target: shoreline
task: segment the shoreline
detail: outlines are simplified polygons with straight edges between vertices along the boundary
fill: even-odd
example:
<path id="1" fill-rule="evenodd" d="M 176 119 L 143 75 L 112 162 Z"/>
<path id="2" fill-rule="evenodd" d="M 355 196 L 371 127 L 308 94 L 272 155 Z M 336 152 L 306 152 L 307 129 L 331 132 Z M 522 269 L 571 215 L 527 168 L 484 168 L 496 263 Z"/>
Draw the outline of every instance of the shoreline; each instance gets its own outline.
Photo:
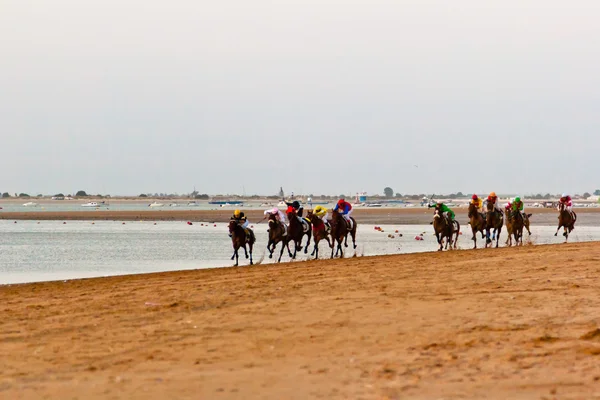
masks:
<path id="1" fill-rule="evenodd" d="M 94 221 L 103 220 L 126 221 L 182 221 L 218 223 L 228 222 L 233 212 L 232 208 L 221 210 L 153 210 L 131 211 L 98 210 L 80 211 L 42 211 L 0 212 L 0 220 L 71 220 Z M 352 214 L 360 224 L 401 224 L 405 225 L 428 224 L 432 219 L 432 211 L 426 208 L 355 208 Z M 525 211 L 533 214 L 532 224 L 555 225 L 558 214 L 556 210 L 547 208 L 532 208 Z M 575 209 L 582 221 L 589 217 L 600 225 L 600 208 Z M 251 222 L 255 224 L 264 218 L 263 210 L 242 208 Z M 465 225 L 468 221 L 466 208 L 454 208 L 457 218 L 461 224 Z"/>
<path id="2" fill-rule="evenodd" d="M 600 353 L 596 316 L 600 307 L 599 284 L 596 272 L 600 251 L 597 243 L 571 244 L 365 257 L 242 267 L 170 272 L 0 286 L 4 312 L 2 332 L 4 372 L 0 379 L 0 389 L 6 398 L 85 397 L 91 399 L 112 397 L 129 398 L 170 397 L 271 399 L 328 397 L 333 399 L 352 398 L 539 398 L 554 393 L 583 398 L 594 397 L 600 368 L 595 360 Z"/>

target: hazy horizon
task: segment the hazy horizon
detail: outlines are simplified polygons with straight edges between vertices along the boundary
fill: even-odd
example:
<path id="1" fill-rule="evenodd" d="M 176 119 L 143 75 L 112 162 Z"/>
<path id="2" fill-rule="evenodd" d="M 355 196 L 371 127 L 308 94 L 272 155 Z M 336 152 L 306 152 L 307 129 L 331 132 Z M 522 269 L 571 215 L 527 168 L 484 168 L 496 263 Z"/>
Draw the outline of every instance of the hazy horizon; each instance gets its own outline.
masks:
<path id="1" fill-rule="evenodd" d="M 473 193 L 591 193 L 600 187 L 595 171 L 599 146 L 600 74 L 600 3 L 588 0 L 570 3 L 554 0 L 497 1 L 391 0 L 355 1 L 330 0 L 229 2 L 89 1 L 61 0 L 42 2 L 7 0 L 0 3 L 0 86 L 0 128 L 2 144 L 0 191 L 31 194 L 85 191 L 96 194 L 135 195 L 151 191 L 216 193 L 276 194 L 281 186 L 288 192 L 323 194 L 381 193 L 386 185 L 401 193 Z"/>

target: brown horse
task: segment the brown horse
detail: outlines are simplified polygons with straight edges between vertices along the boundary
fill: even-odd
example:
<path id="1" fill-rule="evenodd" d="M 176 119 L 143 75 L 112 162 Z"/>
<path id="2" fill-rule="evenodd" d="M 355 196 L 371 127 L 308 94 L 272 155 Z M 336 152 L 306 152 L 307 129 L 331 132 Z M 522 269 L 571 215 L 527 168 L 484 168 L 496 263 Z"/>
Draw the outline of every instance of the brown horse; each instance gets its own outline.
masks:
<path id="1" fill-rule="evenodd" d="M 496 240 L 496 248 L 498 248 L 499 240 L 502 229 L 504 223 L 503 218 L 503 214 L 495 210 L 494 204 L 488 201 L 487 203 L 486 224 L 486 249 L 489 245 L 493 245 L 493 241 Z M 492 237 L 490 240 L 490 233 L 492 233 Z"/>
<path id="2" fill-rule="evenodd" d="M 270 214 L 268 218 L 269 232 L 269 236 L 267 245 L 267 249 L 269 252 L 269 258 L 272 258 L 273 254 L 278 243 L 282 244 L 278 261 L 279 263 L 281 260 L 284 249 L 287 247 L 288 253 L 291 258 L 292 254 L 289 248 L 289 241 L 287 233 L 287 229 L 284 223 L 278 220 L 274 214 Z"/>
<path id="3" fill-rule="evenodd" d="M 505 243 L 508 246 L 512 246 L 513 229 L 513 225 L 512 218 L 510 215 L 510 210 L 507 210 L 507 216 L 506 221 L 505 223 L 508 237 Z M 523 228 L 527 230 L 528 234 L 531 235 L 530 228 L 530 218 L 533 214 L 524 214 L 523 223 Z"/>
<path id="4" fill-rule="evenodd" d="M 558 219 L 559 223 L 555 236 L 557 236 L 559 229 L 563 226 L 564 230 L 563 236 L 565 237 L 565 244 L 568 240 L 568 237 L 571 231 L 574 230 L 574 226 L 577 218 L 576 212 L 569 212 L 566 208 L 565 204 L 559 202 L 559 214 Z"/>
<path id="5" fill-rule="evenodd" d="M 470 203 L 468 210 L 469 223 L 471 227 L 473 235 L 472 239 L 474 242 L 474 249 L 477 249 L 477 244 L 476 233 L 480 231 L 483 240 L 485 236 L 484 232 L 486 227 L 485 222 L 484 214 L 478 211 L 478 207 L 474 204 Z"/>
<path id="6" fill-rule="evenodd" d="M 238 251 L 240 248 L 244 248 L 246 258 L 250 258 L 250 265 L 253 265 L 253 261 L 252 256 L 253 246 L 255 242 L 255 238 L 254 234 L 252 230 L 248 228 L 247 231 L 237 222 L 232 219 L 229 223 L 229 231 L 231 236 L 234 252 L 231 258 L 232 261 L 235 257 L 235 266 L 238 266 Z M 249 252 L 247 249 L 246 245 L 248 245 Z"/>
<path id="7" fill-rule="evenodd" d="M 315 255 L 315 259 L 318 259 L 318 254 L 319 250 L 318 245 L 321 240 L 326 240 L 328 244 L 331 249 L 331 258 L 333 258 L 333 241 L 330 241 L 331 232 L 326 228 L 324 221 L 312 212 L 312 211 L 308 211 L 307 216 L 312 225 L 314 242 L 314 248 L 310 256 Z"/>
<path id="8" fill-rule="evenodd" d="M 456 249 L 460 230 L 460 225 L 458 221 L 454 221 L 454 227 L 451 220 L 443 215 L 440 205 L 436 205 L 434 211 L 433 226 L 436 238 L 440 247 L 437 251 L 442 251 L 444 248 L 444 239 L 446 239 L 445 249 L 452 248 Z M 455 240 L 452 239 L 454 232 L 455 234 Z"/>
<path id="9" fill-rule="evenodd" d="M 331 234 L 333 245 L 337 241 L 335 256 L 339 254 L 343 259 L 343 250 L 341 245 L 343 241 L 345 241 L 344 246 L 348 248 L 347 239 L 348 234 L 352 236 L 353 244 L 353 248 L 356 249 L 356 236 L 357 224 L 354 218 L 350 217 L 352 221 L 352 227 L 353 228 L 349 229 L 348 223 L 343 216 L 341 211 L 335 210 L 333 214 L 332 218 L 330 222 L 331 226 Z M 332 259 L 334 256 L 332 251 L 332 253 Z"/>
<path id="10" fill-rule="evenodd" d="M 509 211 L 509 215 L 508 219 L 511 221 L 512 234 L 515 241 L 515 245 L 519 246 L 523 244 L 523 230 L 525 221 L 523 216 L 520 211 L 516 210 L 512 210 L 514 211 Z M 511 244 L 512 246 L 512 239 Z"/>
<path id="11" fill-rule="evenodd" d="M 302 250 L 302 240 L 304 235 L 306 235 L 308 239 L 304 251 L 305 255 L 308 250 L 310 243 L 312 235 L 312 231 L 310 222 L 304 219 L 301 221 L 297 215 L 296 211 L 287 211 L 287 217 L 289 222 L 288 231 L 288 242 L 293 242 L 295 246 L 294 247 L 294 251 L 292 256 L 292 260 L 296 258 L 297 251 Z"/>

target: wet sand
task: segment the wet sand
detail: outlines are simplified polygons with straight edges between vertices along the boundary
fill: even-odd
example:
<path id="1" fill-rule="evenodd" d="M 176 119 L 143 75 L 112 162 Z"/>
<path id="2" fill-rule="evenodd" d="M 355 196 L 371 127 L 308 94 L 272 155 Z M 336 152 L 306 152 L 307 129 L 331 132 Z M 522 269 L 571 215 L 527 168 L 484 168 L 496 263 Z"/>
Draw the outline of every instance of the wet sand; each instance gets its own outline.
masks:
<path id="1" fill-rule="evenodd" d="M 227 222 L 234 211 L 230 208 L 222 210 L 163 210 L 129 211 L 96 210 L 92 211 L 66 211 L 58 212 L 42 211 L 12 212 L 0 212 L 0 219 L 9 220 L 82 220 L 159 221 Z M 370 224 L 428 224 L 432 218 L 432 211 L 425 208 L 355 208 L 353 215 L 359 223 Z M 533 213 L 532 224 L 553 225 L 557 222 L 557 211 L 553 209 L 541 208 L 527 209 L 527 213 Z M 580 218 L 577 224 L 594 225 L 600 225 L 600 208 L 585 208 L 576 210 Z M 262 209 L 243 209 L 252 223 L 257 223 L 264 218 Z M 455 208 L 457 218 L 464 226 L 468 221 L 467 208 Z"/>
<path id="2" fill-rule="evenodd" d="M 4 398 L 113 398 L 308 399 L 490 398 L 505 399 L 599 398 L 600 394 L 600 243 L 589 243 L 372 257 L 237 268 L 228 268 L 18 285 L 0 287 L 2 302 L 0 395 Z"/>

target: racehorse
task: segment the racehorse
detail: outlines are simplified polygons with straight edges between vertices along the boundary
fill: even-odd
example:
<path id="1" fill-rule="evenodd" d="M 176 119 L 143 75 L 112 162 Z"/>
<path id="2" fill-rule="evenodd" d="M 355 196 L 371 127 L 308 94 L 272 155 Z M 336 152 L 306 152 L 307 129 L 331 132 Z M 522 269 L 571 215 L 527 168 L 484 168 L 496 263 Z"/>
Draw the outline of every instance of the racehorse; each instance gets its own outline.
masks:
<path id="1" fill-rule="evenodd" d="M 246 230 L 237 222 L 232 219 L 229 223 L 229 231 L 231 236 L 234 252 L 231 258 L 232 261 L 235 257 L 235 266 L 238 266 L 238 250 L 243 247 L 246 259 L 250 258 L 250 265 L 253 265 L 253 261 L 252 256 L 253 246 L 255 242 L 255 237 L 253 231 L 249 228 L 247 229 L 248 233 L 246 233 Z M 247 243 L 249 252 L 246 247 Z"/>
<path id="2" fill-rule="evenodd" d="M 334 210 L 332 218 L 330 222 L 331 226 L 331 234 L 333 245 L 337 240 L 337 245 L 335 255 L 336 257 L 339 253 L 342 258 L 343 256 L 342 241 L 344 241 L 344 246 L 348 248 L 347 239 L 349 233 L 352 238 L 353 244 L 353 248 L 356 249 L 356 236 L 357 224 L 354 218 L 350 217 L 352 221 L 352 227 L 353 228 L 349 229 L 348 223 L 342 214 L 341 210 Z M 332 251 L 332 258 L 334 257 Z"/>
<path id="3" fill-rule="evenodd" d="M 288 231 L 288 243 L 293 241 L 294 245 L 294 251 L 292 256 L 291 254 L 292 259 L 296 258 L 297 251 L 302 250 L 302 239 L 305 234 L 308 239 L 304 251 L 305 255 L 308 250 L 310 243 L 312 235 L 312 231 L 310 222 L 303 220 L 301 221 L 297 215 L 296 210 L 293 211 L 287 211 L 287 217 L 289 222 Z"/>
<path id="4" fill-rule="evenodd" d="M 513 236 L 515 241 L 515 245 L 523 245 L 523 231 L 525 220 L 523 216 L 520 211 L 516 210 L 512 211 L 507 211 L 509 214 L 508 219 L 511 224 L 512 237 Z M 509 231 L 509 238 L 512 247 L 512 239 Z"/>
<path id="5" fill-rule="evenodd" d="M 559 229 L 563 226 L 564 230 L 563 236 L 565 237 L 565 244 L 568 240 L 568 237 L 570 233 L 574 228 L 575 223 L 577 218 L 576 212 L 569 212 L 564 204 L 560 202 L 559 206 L 558 227 L 555 236 L 557 236 Z"/>
<path id="6" fill-rule="evenodd" d="M 483 213 L 479 212 L 477 206 L 471 203 L 469 206 L 468 211 L 469 223 L 471 227 L 473 235 L 472 239 L 474 242 L 474 249 L 477 249 L 477 244 L 476 233 L 481 232 L 482 239 L 485 239 L 484 231 L 486 226 L 484 217 Z"/>
<path id="7" fill-rule="evenodd" d="M 269 236 L 267 245 L 267 249 L 269 252 L 269 258 L 272 258 L 273 254 L 278 243 L 282 243 L 280 254 L 278 260 L 279 263 L 281 260 L 284 248 L 287 247 L 288 253 L 291 258 L 292 254 L 289 248 L 289 241 L 286 227 L 284 223 L 278 220 L 274 214 L 270 214 L 268 218 L 269 232 Z"/>
<path id="8" fill-rule="evenodd" d="M 448 249 L 449 244 L 451 249 L 454 242 L 454 245 L 454 249 L 456 249 L 460 230 L 460 225 L 458 221 L 454 221 L 455 227 L 452 223 L 449 218 L 444 217 L 443 213 L 440 205 L 436 205 L 434 213 L 433 222 L 433 226 L 434 230 L 438 243 L 441 247 L 437 251 L 442 251 L 444 247 L 444 239 L 446 239 L 446 244 L 445 249 Z M 454 241 L 452 238 L 454 233 L 456 233 Z"/>
<path id="9" fill-rule="evenodd" d="M 487 203 L 486 224 L 486 249 L 490 243 L 493 247 L 493 240 L 496 240 L 496 248 L 498 248 L 498 244 L 503 225 L 503 215 L 495 209 L 494 204 L 490 202 Z M 490 233 L 492 230 L 492 237 L 490 240 Z"/>
<path id="10" fill-rule="evenodd" d="M 330 241 L 331 232 L 327 230 L 326 226 L 322 219 L 315 215 L 312 211 L 308 211 L 307 215 L 307 219 L 309 219 L 312 225 L 313 233 L 314 244 L 314 248 L 310 256 L 315 255 L 315 259 L 318 259 L 318 254 L 319 250 L 318 245 L 321 240 L 326 240 L 328 244 L 331 249 L 331 258 L 333 258 L 333 241 Z"/>

